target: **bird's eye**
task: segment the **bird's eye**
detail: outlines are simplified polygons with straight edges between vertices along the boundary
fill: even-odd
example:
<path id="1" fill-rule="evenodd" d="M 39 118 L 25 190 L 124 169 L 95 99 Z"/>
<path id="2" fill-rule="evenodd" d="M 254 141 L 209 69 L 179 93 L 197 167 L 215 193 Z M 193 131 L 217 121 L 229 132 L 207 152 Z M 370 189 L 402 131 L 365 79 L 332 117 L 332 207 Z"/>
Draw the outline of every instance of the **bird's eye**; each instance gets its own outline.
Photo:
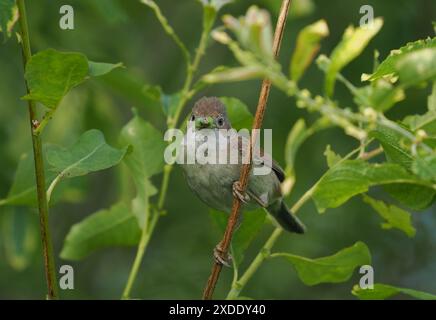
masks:
<path id="1" fill-rule="evenodd" d="M 192 115 L 190 120 L 193 121 L 195 121 L 195 115 Z"/>
<path id="2" fill-rule="evenodd" d="M 217 120 L 218 127 L 219 125 L 220 127 L 224 125 L 224 119 L 221 117 L 220 116 Z"/>

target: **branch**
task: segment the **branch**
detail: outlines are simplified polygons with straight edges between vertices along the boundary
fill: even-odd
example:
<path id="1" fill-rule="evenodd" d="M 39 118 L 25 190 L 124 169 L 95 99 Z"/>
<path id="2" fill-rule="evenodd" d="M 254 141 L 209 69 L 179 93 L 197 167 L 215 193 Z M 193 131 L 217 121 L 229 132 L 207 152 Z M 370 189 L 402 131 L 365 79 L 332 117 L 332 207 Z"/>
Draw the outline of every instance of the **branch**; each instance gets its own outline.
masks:
<path id="1" fill-rule="evenodd" d="M 58 299 L 59 295 L 58 292 L 56 275 L 54 258 L 51 237 L 48 222 L 48 204 L 46 195 L 45 178 L 41 139 L 39 134 L 35 134 L 34 129 L 34 123 L 37 123 L 36 114 L 36 106 L 33 100 L 28 100 L 28 107 L 30 118 L 30 126 L 32 135 L 32 139 L 35 167 L 36 184 L 40 225 L 40 231 L 43 248 L 43 254 L 46 279 L 48 290 L 47 299 Z M 30 41 L 29 36 L 28 25 L 24 0 L 17 0 L 19 16 L 21 43 L 23 54 L 23 59 L 24 67 L 26 66 L 31 57 Z M 26 88 L 28 94 L 29 92 L 28 85 L 26 80 Z"/>
<path id="2" fill-rule="evenodd" d="M 142 0 L 141 2 L 146 5 L 150 7 L 154 12 L 157 19 L 158 19 L 162 26 L 165 32 L 172 38 L 175 43 L 180 49 L 181 50 L 187 65 L 187 69 L 189 70 L 190 59 L 191 60 L 189 51 L 184 44 L 180 39 L 171 26 L 168 22 L 165 16 L 163 15 L 158 6 L 154 1 L 150 0 Z"/>
<path id="3" fill-rule="evenodd" d="M 271 81 L 267 79 L 263 80 L 257 108 L 253 125 L 253 129 L 248 149 L 247 156 L 251 159 L 252 147 L 255 143 L 254 129 L 258 129 L 261 127 L 265 111 L 271 85 Z M 222 239 L 219 245 L 222 253 L 223 258 L 227 255 L 235 226 L 238 219 L 241 204 L 238 198 L 233 199 L 232 211 L 228 221 L 227 226 Z M 279 51 L 287 16 L 291 2 L 291 0 L 283 0 L 280 11 L 279 17 L 277 22 L 274 36 L 273 49 L 274 56 L 277 58 Z M 223 265 L 215 261 L 203 294 L 203 299 L 207 300 L 211 299 Z M 249 163 L 243 165 L 239 181 L 243 192 L 244 192 L 248 183 L 249 174 L 251 169 L 251 161 L 247 162 Z"/>

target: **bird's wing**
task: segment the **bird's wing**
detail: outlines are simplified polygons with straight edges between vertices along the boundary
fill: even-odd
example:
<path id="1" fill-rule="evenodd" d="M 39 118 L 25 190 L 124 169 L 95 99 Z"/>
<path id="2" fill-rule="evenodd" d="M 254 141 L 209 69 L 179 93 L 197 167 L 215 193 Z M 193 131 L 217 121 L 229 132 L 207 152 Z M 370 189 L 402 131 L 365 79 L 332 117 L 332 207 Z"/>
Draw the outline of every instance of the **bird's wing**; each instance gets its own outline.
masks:
<path id="1" fill-rule="evenodd" d="M 259 155 L 255 155 L 254 159 L 254 163 L 257 165 L 261 165 L 269 167 L 273 170 L 279 181 L 282 182 L 285 180 L 285 173 L 284 171 L 278 163 L 272 158 L 270 154 L 264 152 L 263 148 L 260 148 L 259 153 Z M 238 145 L 239 153 L 240 155 L 244 154 L 242 152 L 244 147 L 248 147 L 248 140 L 245 136 L 239 135 Z"/>

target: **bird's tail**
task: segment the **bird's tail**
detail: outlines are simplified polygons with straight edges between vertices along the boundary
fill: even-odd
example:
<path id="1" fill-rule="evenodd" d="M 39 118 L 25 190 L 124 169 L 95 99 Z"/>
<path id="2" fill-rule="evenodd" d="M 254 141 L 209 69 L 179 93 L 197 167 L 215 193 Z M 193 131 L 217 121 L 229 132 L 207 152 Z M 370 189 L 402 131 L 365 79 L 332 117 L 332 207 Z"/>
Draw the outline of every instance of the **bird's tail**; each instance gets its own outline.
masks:
<path id="1" fill-rule="evenodd" d="M 290 232 L 301 234 L 305 232 L 306 228 L 302 222 L 289 210 L 284 201 L 280 199 L 267 207 L 268 212 L 272 215 L 282 228 Z"/>

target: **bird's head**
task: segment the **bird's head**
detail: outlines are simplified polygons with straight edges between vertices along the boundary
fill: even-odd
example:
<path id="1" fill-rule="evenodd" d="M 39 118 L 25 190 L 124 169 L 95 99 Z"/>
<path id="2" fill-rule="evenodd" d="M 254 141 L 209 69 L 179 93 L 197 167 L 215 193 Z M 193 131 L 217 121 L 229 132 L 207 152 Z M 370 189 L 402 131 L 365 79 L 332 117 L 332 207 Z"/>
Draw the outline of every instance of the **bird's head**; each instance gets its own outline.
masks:
<path id="1" fill-rule="evenodd" d="M 231 125 L 227 117 L 226 109 L 224 104 L 216 97 L 203 97 L 195 103 L 189 121 L 194 122 L 196 130 L 207 129 L 230 129 Z"/>

